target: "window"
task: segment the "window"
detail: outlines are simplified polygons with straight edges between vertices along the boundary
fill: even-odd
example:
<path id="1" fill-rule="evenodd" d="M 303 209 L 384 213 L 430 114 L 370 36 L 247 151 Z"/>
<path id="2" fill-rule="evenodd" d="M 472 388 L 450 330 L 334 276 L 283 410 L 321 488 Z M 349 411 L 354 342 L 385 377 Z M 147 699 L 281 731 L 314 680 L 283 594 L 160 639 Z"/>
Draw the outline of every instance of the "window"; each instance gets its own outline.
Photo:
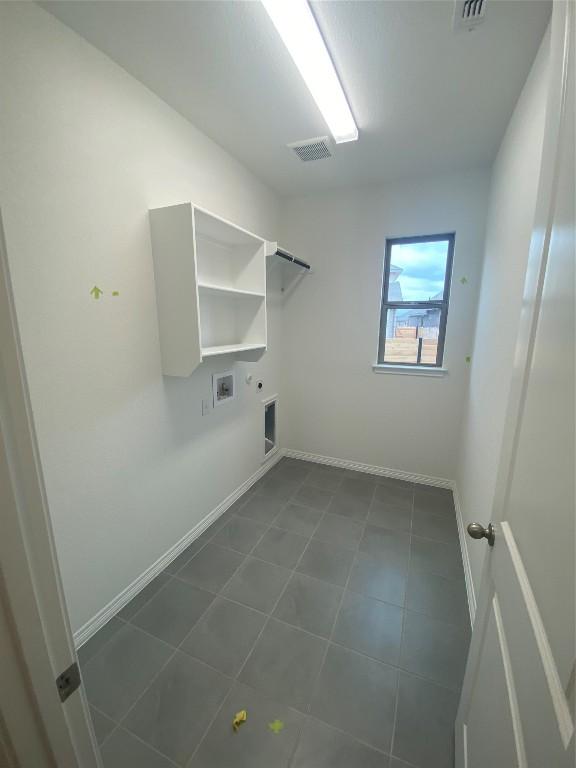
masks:
<path id="1" fill-rule="evenodd" d="M 378 359 L 378 364 L 430 367 L 442 367 L 455 235 L 451 234 L 387 239 L 386 244 L 382 297 Z"/>

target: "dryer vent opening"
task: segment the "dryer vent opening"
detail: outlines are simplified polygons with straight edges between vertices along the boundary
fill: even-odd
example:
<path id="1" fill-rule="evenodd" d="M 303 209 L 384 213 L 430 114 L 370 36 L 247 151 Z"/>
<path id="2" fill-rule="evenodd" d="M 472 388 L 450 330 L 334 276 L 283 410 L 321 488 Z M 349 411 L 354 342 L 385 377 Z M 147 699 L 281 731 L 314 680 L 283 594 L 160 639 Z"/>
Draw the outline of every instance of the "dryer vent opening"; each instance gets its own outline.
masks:
<path id="1" fill-rule="evenodd" d="M 264 440 L 265 446 L 264 451 L 265 455 L 269 454 L 276 446 L 277 439 L 276 422 L 276 401 L 273 401 L 265 405 L 265 412 L 264 425 L 265 429 Z"/>

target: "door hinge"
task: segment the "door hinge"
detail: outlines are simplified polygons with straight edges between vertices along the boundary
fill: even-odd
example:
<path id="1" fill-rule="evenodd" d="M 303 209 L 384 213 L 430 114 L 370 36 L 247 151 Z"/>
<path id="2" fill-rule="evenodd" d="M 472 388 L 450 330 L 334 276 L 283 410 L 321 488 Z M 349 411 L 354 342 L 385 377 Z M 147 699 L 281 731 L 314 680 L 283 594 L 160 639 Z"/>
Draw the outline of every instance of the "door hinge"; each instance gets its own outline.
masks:
<path id="1" fill-rule="evenodd" d="M 61 702 L 66 701 L 71 694 L 78 689 L 81 684 L 81 680 L 80 671 L 77 662 L 75 662 L 56 678 L 56 684 L 59 694 Z"/>

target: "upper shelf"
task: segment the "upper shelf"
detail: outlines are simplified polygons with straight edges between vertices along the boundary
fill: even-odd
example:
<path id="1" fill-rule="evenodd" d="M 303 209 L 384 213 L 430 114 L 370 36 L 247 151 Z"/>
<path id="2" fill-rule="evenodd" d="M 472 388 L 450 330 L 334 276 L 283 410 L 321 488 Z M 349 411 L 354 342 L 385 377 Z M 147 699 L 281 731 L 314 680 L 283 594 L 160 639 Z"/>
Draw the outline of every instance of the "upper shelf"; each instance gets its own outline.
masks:
<path id="1" fill-rule="evenodd" d="M 258 248 L 263 244 L 263 240 L 244 229 L 198 207 L 194 205 L 194 215 L 195 231 L 196 237 L 206 238 L 227 247 L 241 246 L 253 246 Z"/>

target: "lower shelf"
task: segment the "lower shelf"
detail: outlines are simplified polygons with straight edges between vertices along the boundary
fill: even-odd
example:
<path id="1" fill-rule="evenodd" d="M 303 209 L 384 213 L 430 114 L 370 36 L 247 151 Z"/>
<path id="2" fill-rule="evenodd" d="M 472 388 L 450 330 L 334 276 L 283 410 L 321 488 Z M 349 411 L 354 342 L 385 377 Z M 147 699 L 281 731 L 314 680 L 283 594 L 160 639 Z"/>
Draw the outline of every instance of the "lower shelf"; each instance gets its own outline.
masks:
<path id="1" fill-rule="evenodd" d="M 202 348 L 201 353 L 203 358 L 240 352 L 250 351 L 265 350 L 265 344 L 235 344 L 233 345 L 226 345 L 207 347 Z"/>

